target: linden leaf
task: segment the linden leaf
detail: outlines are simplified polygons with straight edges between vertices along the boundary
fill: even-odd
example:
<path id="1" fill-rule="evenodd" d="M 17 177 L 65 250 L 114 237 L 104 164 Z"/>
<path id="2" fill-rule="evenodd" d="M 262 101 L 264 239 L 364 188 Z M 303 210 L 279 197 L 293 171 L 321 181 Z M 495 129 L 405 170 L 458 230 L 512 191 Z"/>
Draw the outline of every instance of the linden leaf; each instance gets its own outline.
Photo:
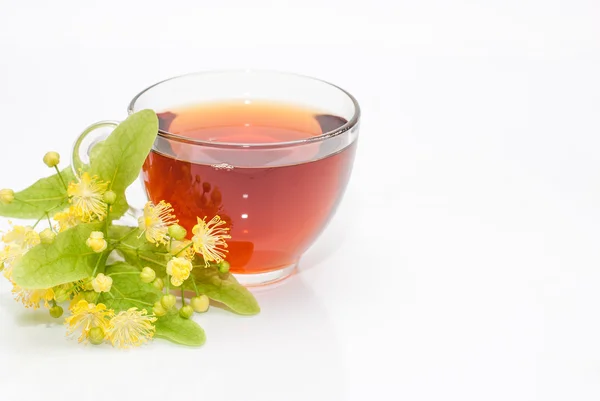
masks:
<path id="1" fill-rule="evenodd" d="M 215 266 L 206 268 L 200 267 L 195 267 L 192 271 L 192 276 L 196 283 L 197 288 L 200 293 L 206 295 L 210 298 L 225 305 L 235 312 L 242 315 L 252 315 L 257 314 L 261 311 L 258 303 L 251 292 L 243 286 L 239 284 L 233 275 L 228 273 L 226 274 L 219 273 Z M 193 290 L 194 288 L 190 280 L 184 284 L 188 289 Z"/>
<path id="2" fill-rule="evenodd" d="M 6 217 L 29 219 L 36 219 L 41 217 L 47 212 L 57 212 L 62 208 L 67 206 L 68 202 L 67 192 L 58 175 L 58 173 L 37 181 L 29 187 L 21 191 L 15 193 L 15 200 L 9 204 L 0 204 L 0 215 Z M 74 174 L 69 166 L 61 171 L 62 176 L 67 186 L 70 181 L 74 180 Z"/>
<path id="3" fill-rule="evenodd" d="M 166 339 L 175 343 L 188 346 L 200 346 L 204 344 L 206 339 L 204 330 L 195 322 L 193 320 L 180 317 L 178 313 L 171 313 L 158 319 L 155 324 L 156 330 L 154 337 Z"/>
<path id="4" fill-rule="evenodd" d="M 15 265 L 12 273 L 12 277 L 16 284 L 27 289 L 44 289 L 90 277 L 96 264 L 102 267 L 108 252 L 99 254 L 92 251 L 86 244 L 86 240 L 92 231 L 100 231 L 103 223 L 96 222 L 87 224 L 81 224 L 58 234 L 51 244 L 40 244 L 29 250 Z"/>
<path id="5" fill-rule="evenodd" d="M 151 284 L 141 282 L 139 269 L 126 263 L 120 262 L 106 267 L 104 274 L 111 277 L 113 281 L 111 290 L 112 296 L 104 293 L 102 295 L 102 302 L 115 311 L 120 311 L 135 307 L 141 310 L 146 309 L 148 313 L 152 313 L 152 305 L 160 299 L 162 293 Z"/>
<path id="6" fill-rule="evenodd" d="M 138 178 L 143 164 L 153 145 L 158 132 L 158 118 L 153 110 L 143 110 L 131 115 L 117 126 L 115 130 L 103 141 L 101 146 L 90 153 L 90 174 L 99 176 L 103 181 L 109 181 L 109 188 L 117 194 L 117 201 L 111 208 L 110 218 L 115 219 L 120 217 L 126 212 L 128 207 L 125 195 L 125 189 Z"/>

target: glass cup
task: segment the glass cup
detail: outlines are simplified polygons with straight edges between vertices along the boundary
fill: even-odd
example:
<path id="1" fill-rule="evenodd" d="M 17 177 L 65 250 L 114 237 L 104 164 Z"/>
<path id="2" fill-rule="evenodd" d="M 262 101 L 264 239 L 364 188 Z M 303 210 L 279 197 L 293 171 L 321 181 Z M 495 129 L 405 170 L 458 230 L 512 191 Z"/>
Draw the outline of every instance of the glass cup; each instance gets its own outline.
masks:
<path id="1" fill-rule="evenodd" d="M 134 97 L 128 108 L 129 114 L 145 109 L 153 109 L 160 119 L 158 136 L 142 170 L 141 176 L 148 199 L 155 203 L 164 200 L 172 205 L 181 225 L 187 229 L 189 237 L 197 218 L 209 220 L 218 214 L 225 222 L 231 233 L 226 259 L 230 265 L 230 270 L 242 284 L 250 286 L 266 284 L 281 280 L 294 272 L 302 255 L 325 228 L 341 200 L 351 173 L 359 128 L 360 108 L 355 98 L 339 87 L 317 79 L 293 74 L 267 71 L 241 70 L 194 73 L 165 80 L 147 88 Z M 218 138 L 192 136 L 179 121 L 212 120 L 192 106 L 227 103 L 229 115 L 219 125 L 219 133 L 236 130 L 235 141 L 222 135 Z M 74 167 L 86 162 L 89 149 L 113 129 L 118 122 L 102 121 L 87 128 L 76 143 L 72 163 Z M 277 131 L 301 124 L 311 134 L 301 137 L 278 139 Z M 260 124 L 272 126 L 258 128 L 269 131 L 269 136 L 252 135 Z M 308 113 L 282 112 L 290 107 L 312 111 Z M 252 106 L 263 116 L 255 120 Z"/>

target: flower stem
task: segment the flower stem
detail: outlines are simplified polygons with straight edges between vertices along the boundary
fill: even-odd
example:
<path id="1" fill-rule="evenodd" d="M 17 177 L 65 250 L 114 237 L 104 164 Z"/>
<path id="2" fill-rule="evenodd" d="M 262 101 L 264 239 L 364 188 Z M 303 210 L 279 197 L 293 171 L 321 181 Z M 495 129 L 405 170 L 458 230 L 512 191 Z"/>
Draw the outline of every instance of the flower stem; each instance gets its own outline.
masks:
<path id="1" fill-rule="evenodd" d="M 49 226 L 49 228 L 53 231 L 54 231 L 52 227 L 52 225 L 48 212 L 45 212 L 45 216 L 46 215 Z"/>
<path id="2" fill-rule="evenodd" d="M 195 282 L 195 278 L 193 276 L 191 279 L 196 295 L 197 296 L 199 296 L 200 295 L 199 291 Z"/>
<path id="3" fill-rule="evenodd" d="M 194 244 L 191 242 L 177 252 L 174 256 L 176 257 L 191 246 Z"/>
<path id="4" fill-rule="evenodd" d="M 91 277 L 95 277 L 97 269 L 98 269 L 99 265 L 103 255 L 100 253 L 98 258 L 97 260 L 92 274 Z"/>
<path id="5" fill-rule="evenodd" d="M 182 306 L 185 306 L 185 295 L 183 285 L 181 288 L 181 292 Z"/>
<path id="6" fill-rule="evenodd" d="M 34 225 L 31 227 L 35 229 L 36 227 L 39 223 L 46 215 L 46 213 L 40 217 L 34 224 Z"/>
<path id="7" fill-rule="evenodd" d="M 116 241 L 120 243 L 122 241 L 127 238 L 132 234 L 137 231 L 136 229 L 132 229 L 131 231 Z"/>
<path id="8" fill-rule="evenodd" d="M 109 238 L 108 234 L 108 230 L 110 222 L 109 218 L 110 210 L 110 206 L 108 203 L 106 206 L 106 215 L 105 219 L 106 219 L 105 223 L 105 227 L 104 232 L 105 230 L 105 236 L 107 240 Z"/>
<path id="9" fill-rule="evenodd" d="M 54 167 L 57 172 L 59 178 L 63 185 L 66 191 L 68 188 L 64 180 L 60 171 L 57 166 L 54 166 Z"/>
<path id="10" fill-rule="evenodd" d="M 141 273 L 139 272 L 114 272 L 116 273 L 111 273 L 107 274 L 107 276 L 124 275 L 130 274 L 134 274 L 138 275 Z"/>

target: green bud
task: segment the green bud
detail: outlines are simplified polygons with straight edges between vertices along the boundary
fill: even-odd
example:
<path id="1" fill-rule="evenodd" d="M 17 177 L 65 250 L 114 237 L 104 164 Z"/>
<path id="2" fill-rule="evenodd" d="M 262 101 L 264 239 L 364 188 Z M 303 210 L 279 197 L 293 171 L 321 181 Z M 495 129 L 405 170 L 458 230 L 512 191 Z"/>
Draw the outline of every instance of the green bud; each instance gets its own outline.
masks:
<path id="1" fill-rule="evenodd" d="M 146 283 L 150 283 L 154 281 L 156 277 L 156 273 L 152 268 L 148 267 L 144 267 L 141 273 L 140 274 L 140 278 L 142 282 Z"/>
<path id="2" fill-rule="evenodd" d="M 93 289 L 93 287 L 91 279 L 90 280 L 84 283 L 83 286 L 82 286 L 84 290 L 88 291 L 92 291 Z"/>
<path id="3" fill-rule="evenodd" d="M 56 234 L 49 228 L 45 228 L 47 229 L 42 230 L 39 235 L 41 243 L 46 244 L 51 244 L 54 240 L 56 236 Z"/>
<path id="4" fill-rule="evenodd" d="M 169 236 L 176 240 L 180 241 L 184 239 L 185 239 L 186 235 L 187 235 L 187 231 L 185 228 L 178 224 L 174 224 L 168 227 L 168 232 Z"/>
<path id="5" fill-rule="evenodd" d="M 167 294 L 162 296 L 160 301 L 162 305 L 167 311 L 174 307 L 176 303 L 176 298 L 173 294 Z"/>
<path id="6" fill-rule="evenodd" d="M 221 273 L 228 273 L 230 268 L 230 263 L 224 260 L 218 264 L 218 271 Z"/>
<path id="7" fill-rule="evenodd" d="M 98 298 L 98 294 L 94 291 L 85 291 L 81 293 L 83 294 L 83 298 L 84 299 L 89 303 L 96 303 L 96 301 Z"/>
<path id="8" fill-rule="evenodd" d="M 167 312 L 163 306 L 162 305 L 160 301 L 158 301 L 154 304 L 153 308 L 153 312 L 158 318 L 167 314 Z"/>
<path id="9" fill-rule="evenodd" d="M 189 305 L 184 305 L 179 311 L 180 318 L 181 317 L 185 319 L 189 319 L 192 316 L 194 312 L 193 308 Z"/>
<path id="10" fill-rule="evenodd" d="M 156 278 L 152 283 L 153 286 L 161 292 L 164 287 L 164 283 L 163 279 L 160 278 Z"/>
<path id="11" fill-rule="evenodd" d="M 89 334 L 89 342 L 95 345 L 99 345 L 103 343 L 105 338 L 105 334 L 104 330 L 100 327 L 94 327 L 90 329 Z"/>
<path id="12" fill-rule="evenodd" d="M 49 309 L 49 311 L 50 315 L 54 318 L 60 318 L 63 314 L 63 309 L 61 306 L 57 305 L 54 306 Z"/>
<path id="13" fill-rule="evenodd" d="M 114 191 L 110 190 L 109 190 L 105 192 L 103 196 L 103 201 L 108 204 L 111 205 L 115 203 L 116 201 L 117 195 Z"/>
<path id="14" fill-rule="evenodd" d="M 46 153 L 43 158 L 43 162 L 49 167 L 52 168 L 56 166 L 60 163 L 60 155 L 56 152 L 52 151 Z"/>
<path id="15" fill-rule="evenodd" d="M 207 311 L 209 307 L 209 297 L 204 294 L 196 297 L 194 297 L 190 300 L 190 304 L 194 311 L 199 313 L 203 313 Z"/>
<path id="16" fill-rule="evenodd" d="M 1 189 L 0 192 L 0 203 L 5 204 L 11 204 L 14 199 L 14 191 L 11 189 Z"/>

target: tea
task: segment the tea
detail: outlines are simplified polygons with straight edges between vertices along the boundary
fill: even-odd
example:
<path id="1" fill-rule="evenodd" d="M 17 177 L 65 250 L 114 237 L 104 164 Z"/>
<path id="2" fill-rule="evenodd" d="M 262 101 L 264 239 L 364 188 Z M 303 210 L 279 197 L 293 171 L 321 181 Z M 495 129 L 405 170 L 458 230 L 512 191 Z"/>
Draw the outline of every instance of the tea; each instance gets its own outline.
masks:
<path id="1" fill-rule="evenodd" d="M 175 141 L 155 147 L 148 157 L 143 168 L 143 178 L 149 199 L 156 203 L 163 199 L 171 203 L 180 222 L 190 233 L 197 217 L 210 219 L 218 213 L 227 223 L 230 233 L 228 260 L 234 273 L 260 273 L 281 269 L 295 264 L 324 228 L 341 199 L 351 172 L 356 143 L 352 143 L 336 153 L 319 157 L 327 141 L 315 141 L 314 148 L 300 147 L 276 155 L 268 149 L 253 148 L 252 144 L 270 144 L 309 139 L 340 127 L 347 122 L 343 118 L 325 114 L 299 106 L 264 102 L 240 100 L 220 103 L 203 104 L 159 113 L 160 129 L 187 139 L 213 142 L 216 146 L 200 146 L 190 155 L 190 144 Z M 232 144 L 246 144 L 236 148 L 222 164 L 215 163 L 218 145 L 228 146 Z M 302 159 L 313 160 L 305 163 L 293 162 Z M 298 152 L 316 152 L 299 156 Z"/>

